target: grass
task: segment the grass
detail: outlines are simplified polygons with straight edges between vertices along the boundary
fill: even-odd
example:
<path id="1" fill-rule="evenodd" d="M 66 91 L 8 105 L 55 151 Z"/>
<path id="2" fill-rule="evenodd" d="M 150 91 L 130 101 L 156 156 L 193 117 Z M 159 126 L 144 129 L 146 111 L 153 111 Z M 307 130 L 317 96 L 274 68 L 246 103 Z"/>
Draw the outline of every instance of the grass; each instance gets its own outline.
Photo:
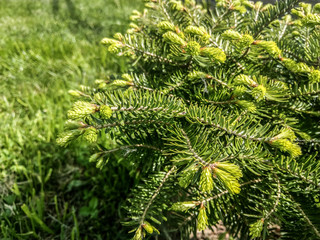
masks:
<path id="1" fill-rule="evenodd" d="M 62 130 L 67 110 L 71 104 L 71 98 L 67 93 L 69 89 L 74 89 L 83 84 L 91 85 L 95 79 L 104 78 L 111 74 L 125 72 L 126 62 L 107 55 L 106 50 L 98 43 L 103 37 L 111 36 L 116 32 L 124 32 L 128 23 L 128 19 L 132 10 L 141 7 L 140 1 L 112 0 L 77 0 L 44 0 L 40 1 L 28 0 L 1 0 L 0 6 L 0 122 L 2 129 L 0 133 L 0 239 L 112 239 L 127 239 L 117 219 L 119 205 L 128 190 L 128 179 L 122 179 L 126 170 L 112 165 L 101 171 L 87 161 L 91 148 L 83 144 L 64 149 L 57 146 L 55 142 L 58 132 Z"/>

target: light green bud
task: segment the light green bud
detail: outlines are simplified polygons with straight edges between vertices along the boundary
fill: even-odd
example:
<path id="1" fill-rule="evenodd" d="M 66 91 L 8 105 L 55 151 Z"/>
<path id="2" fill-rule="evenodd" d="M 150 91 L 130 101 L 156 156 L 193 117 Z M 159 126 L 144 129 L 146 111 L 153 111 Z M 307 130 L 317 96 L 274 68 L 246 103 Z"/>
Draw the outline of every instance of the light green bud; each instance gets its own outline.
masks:
<path id="1" fill-rule="evenodd" d="M 175 203 L 172 205 L 171 210 L 175 211 L 184 212 L 188 211 L 190 209 L 195 207 L 196 206 L 195 202 L 191 201 L 187 202 L 179 202 Z"/>
<path id="2" fill-rule="evenodd" d="M 139 29 L 139 26 L 134 23 L 130 23 L 129 26 L 130 28 Z"/>
<path id="3" fill-rule="evenodd" d="M 169 3 L 173 10 L 177 10 L 180 11 L 184 10 L 184 7 L 180 1 L 172 0 L 170 0 Z"/>
<path id="4" fill-rule="evenodd" d="M 251 91 L 253 92 L 251 92 L 253 97 L 258 101 L 260 101 L 264 99 L 265 98 L 266 92 L 267 91 L 265 87 L 262 85 L 260 85 L 256 87 Z"/>
<path id="5" fill-rule="evenodd" d="M 106 80 L 102 79 L 96 79 L 95 82 L 95 84 L 100 85 L 98 84 L 105 83 L 106 83 Z"/>
<path id="6" fill-rule="evenodd" d="M 236 86 L 233 91 L 233 95 L 237 97 L 242 96 L 247 92 L 247 88 L 245 86 L 241 85 L 242 86 Z"/>
<path id="7" fill-rule="evenodd" d="M 90 143 L 95 143 L 97 141 L 98 135 L 98 131 L 97 129 L 93 127 L 90 127 L 86 129 L 83 135 L 84 139 L 88 141 Z"/>
<path id="8" fill-rule="evenodd" d="M 275 58 L 277 58 L 281 55 L 281 51 L 278 47 L 276 43 L 272 41 L 268 41 L 260 40 L 259 41 L 255 41 L 254 44 L 266 51 L 269 55 Z"/>
<path id="9" fill-rule="evenodd" d="M 286 68 L 293 72 L 294 72 L 298 71 L 296 69 L 297 64 L 294 60 L 287 58 L 282 58 L 282 61 Z"/>
<path id="10" fill-rule="evenodd" d="M 107 45 L 116 44 L 120 42 L 114 39 L 108 38 L 103 38 L 101 41 L 102 44 Z"/>
<path id="11" fill-rule="evenodd" d="M 285 15 L 283 18 L 286 23 L 290 23 L 292 20 L 292 16 L 290 15 Z"/>
<path id="12" fill-rule="evenodd" d="M 245 34 L 241 36 L 240 40 L 236 42 L 236 45 L 240 48 L 242 49 L 245 48 L 249 47 L 254 41 L 253 37 L 252 36 L 248 34 Z"/>
<path id="13" fill-rule="evenodd" d="M 157 6 L 153 3 L 146 3 L 145 6 L 146 8 L 155 9 L 156 9 Z"/>
<path id="14" fill-rule="evenodd" d="M 135 15 L 141 15 L 141 13 L 137 10 L 136 9 L 132 11 L 132 14 Z"/>
<path id="15" fill-rule="evenodd" d="M 127 81 L 129 82 L 133 82 L 133 77 L 129 74 L 122 74 L 122 78 Z"/>
<path id="16" fill-rule="evenodd" d="M 293 26 L 302 27 L 303 25 L 301 20 L 296 20 L 291 23 Z"/>
<path id="17" fill-rule="evenodd" d="M 86 117 L 87 116 L 94 113 L 97 109 L 97 106 L 94 104 L 87 102 L 81 101 L 77 101 L 68 112 L 68 118 L 74 120 Z"/>
<path id="18" fill-rule="evenodd" d="M 114 36 L 114 38 L 120 41 L 121 41 L 125 38 L 124 37 L 121 33 L 116 33 Z"/>
<path id="19" fill-rule="evenodd" d="M 184 32 L 189 34 L 198 35 L 202 36 L 202 35 L 206 34 L 206 29 L 205 31 L 204 27 L 188 26 L 184 31 Z"/>
<path id="20" fill-rule="evenodd" d="M 209 167 L 204 167 L 204 169 L 202 171 L 200 179 L 200 189 L 202 192 L 206 192 L 210 193 L 213 189 L 214 188 L 214 184 L 212 176 L 211 168 Z"/>
<path id="21" fill-rule="evenodd" d="M 185 33 L 190 34 L 196 35 L 200 36 L 202 41 L 207 42 L 210 38 L 211 37 L 207 32 L 205 28 L 201 26 L 201 27 L 192 26 L 188 26 L 184 31 Z"/>
<path id="22" fill-rule="evenodd" d="M 281 20 L 277 19 L 273 21 L 272 20 L 271 25 L 276 27 L 280 27 L 280 21 Z"/>
<path id="23" fill-rule="evenodd" d="M 296 138 L 295 133 L 289 128 L 287 128 L 283 130 L 282 129 L 281 133 L 272 138 L 272 141 L 279 139 L 287 139 L 291 141 L 295 140 Z"/>
<path id="24" fill-rule="evenodd" d="M 315 83 L 316 83 L 320 82 L 320 71 L 318 70 L 314 70 L 309 74 L 309 78 L 310 82 Z"/>
<path id="25" fill-rule="evenodd" d="M 293 9 L 291 10 L 291 14 L 292 14 L 301 18 L 304 18 L 305 15 L 301 10 Z"/>
<path id="26" fill-rule="evenodd" d="M 175 31 L 175 27 L 174 24 L 171 23 L 167 21 L 163 21 L 159 23 L 158 22 L 157 26 L 160 30 L 165 31 Z"/>
<path id="27" fill-rule="evenodd" d="M 115 80 L 109 85 L 119 87 L 124 87 L 131 86 L 132 84 L 131 82 L 123 80 Z"/>
<path id="28" fill-rule="evenodd" d="M 92 91 L 92 88 L 88 86 L 84 85 L 80 85 L 79 87 L 82 92 L 86 92 L 87 93 Z"/>
<path id="29" fill-rule="evenodd" d="M 292 35 L 295 36 L 301 36 L 300 32 L 296 31 L 292 31 Z"/>
<path id="30" fill-rule="evenodd" d="M 241 74 L 237 76 L 233 79 L 234 84 L 237 85 L 245 85 L 254 87 L 258 85 L 255 81 L 248 76 L 243 74 Z"/>
<path id="31" fill-rule="evenodd" d="M 130 15 L 130 20 L 133 21 L 134 21 L 141 18 L 142 14 L 138 11 L 137 10 L 133 10 L 132 13 L 131 17 Z"/>
<path id="32" fill-rule="evenodd" d="M 228 162 L 219 162 L 215 163 L 215 169 L 217 168 L 221 170 L 225 171 L 231 174 L 234 178 L 238 179 L 242 177 L 243 175 L 239 166 L 235 164 Z"/>
<path id="33" fill-rule="evenodd" d="M 209 48 L 202 48 L 201 51 L 201 55 L 206 56 L 218 62 L 223 63 L 225 62 L 226 58 L 226 54 L 221 49 L 212 47 L 207 47 Z"/>
<path id="34" fill-rule="evenodd" d="M 153 228 L 150 223 L 149 223 L 145 221 L 142 225 L 142 226 L 145 230 L 147 232 L 150 234 L 154 233 L 153 232 Z"/>
<path id="35" fill-rule="evenodd" d="M 206 210 L 204 206 L 201 206 L 199 212 L 197 219 L 197 230 L 201 231 L 206 229 L 208 224 L 208 219 L 206 214 Z"/>
<path id="36" fill-rule="evenodd" d="M 213 170 L 218 179 L 221 181 L 231 194 L 237 194 L 241 192 L 240 184 L 238 180 L 242 175 L 242 173 L 240 169 L 237 165 L 231 163 L 225 162 L 218 162 L 214 168 L 213 166 Z"/>
<path id="37" fill-rule="evenodd" d="M 252 3 L 254 2 L 248 1 L 244 1 L 243 0 L 242 5 L 251 9 L 252 9 L 256 6 Z"/>
<path id="38" fill-rule="evenodd" d="M 112 44 L 108 47 L 108 51 L 111 53 L 115 54 L 119 53 L 124 46 L 121 42 L 117 42 L 119 43 Z"/>
<path id="39" fill-rule="evenodd" d="M 241 34 L 233 30 L 226 30 L 222 35 L 223 38 L 227 40 L 239 40 L 241 38 Z"/>
<path id="40" fill-rule="evenodd" d="M 252 113 L 256 112 L 256 107 L 254 103 L 249 101 L 243 100 L 237 100 L 236 103 L 237 104 L 248 111 L 248 112 Z"/>
<path id="41" fill-rule="evenodd" d="M 292 143 L 290 140 L 286 139 L 278 139 L 274 141 L 272 141 L 270 142 L 272 146 L 279 148 L 280 151 L 288 152 L 292 157 L 297 157 L 301 155 L 302 154 L 301 149 L 299 146 L 299 145 Z"/>
<path id="42" fill-rule="evenodd" d="M 239 5 L 237 6 L 236 6 L 232 9 L 236 11 L 237 11 L 242 14 L 246 13 L 247 10 L 245 6 Z"/>
<path id="43" fill-rule="evenodd" d="M 75 121 L 70 119 L 66 121 L 64 127 L 67 130 L 73 130 L 85 127 L 87 125 L 82 122 L 78 121 Z"/>
<path id="44" fill-rule="evenodd" d="M 57 144 L 61 146 L 65 147 L 70 144 L 70 142 L 78 137 L 81 133 L 81 131 L 75 130 L 70 130 L 72 131 L 67 131 L 60 134 L 58 138 L 56 140 Z"/>
<path id="45" fill-rule="evenodd" d="M 77 90 L 69 90 L 68 93 L 72 96 L 76 97 L 80 97 L 81 96 L 81 92 Z"/>
<path id="46" fill-rule="evenodd" d="M 195 41 L 190 41 L 189 43 L 188 41 L 186 48 L 186 52 L 191 55 L 196 56 L 200 54 L 200 46 L 201 48 L 200 44 Z"/>
<path id="47" fill-rule="evenodd" d="M 261 233 L 263 229 L 264 221 L 265 220 L 261 219 L 256 222 L 252 224 L 250 224 L 249 233 L 250 231 L 250 236 L 253 238 L 257 238 L 261 236 Z"/>
<path id="48" fill-rule="evenodd" d="M 180 45 L 181 46 L 185 46 L 186 44 L 186 42 L 180 37 L 175 33 L 171 31 L 164 33 L 163 35 L 163 39 L 167 42 L 174 44 Z"/>
<path id="49" fill-rule="evenodd" d="M 106 105 L 102 105 L 101 107 L 100 105 L 100 114 L 103 119 L 109 119 L 112 115 L 112 111 L 110 107 Z"/>
<path id="50" fill-rule="evenodd" d="M 142 230 L 142 229 L 140 226 L 136 231 L 134 236 L 133 239 L 134 240 L 143 240 L 144 237 L 142 236 L 144 236 Z"/>
<path id="51" fill-rule="evenodd" d="M 101 89 L 105 88 L 107 84 L 106 85 L 106 80 L 98 79 L 96 81 L 95 79 L 95 84 L 97 84 L 99 89 Z"/>
<path id="52" fill-rule="evenodd" d="M 131 29 L 127 29 L 126 33 L 129 34 L 133 34 L 137 31 L 136 30 L 135 28 L 129 28 Z"/>
<path id="53" fill-rule="evenodd" d="M 90 156 L 89 161 L 90 162 L 96 162 L 103 156 L 103 152 L 100 152 L 96 153 Z"/>
<path id="54" fill-rule="evenodd" d="M 312 7 L 312 5 L 307 3 L 301 2 L 300 1 L 299 5 L 302 9 L 303 7 L 304 12 L 307 14 L 311 13 Z"/>

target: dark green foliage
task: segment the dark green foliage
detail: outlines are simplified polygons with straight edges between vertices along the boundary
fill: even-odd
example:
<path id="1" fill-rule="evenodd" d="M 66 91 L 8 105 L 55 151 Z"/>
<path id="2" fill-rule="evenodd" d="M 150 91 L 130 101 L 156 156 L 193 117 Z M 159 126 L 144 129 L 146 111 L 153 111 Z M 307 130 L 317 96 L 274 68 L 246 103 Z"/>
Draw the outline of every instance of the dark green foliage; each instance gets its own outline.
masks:
<path id="1" fill-rule="evenodd" d="M 144 239 L 159 234 L 158 228 L 164 238 L 187 239 L 197 229 L 201 231 L 222 221 L 231 237 L 242 239 L 258 238 L 265 239 L 274 237 L 273 226 L 280 226 L 282 239 L 320 239 L 320 219 L 319 198 L 320 164 L 318 155 L 320 136 L 319 120 L 320 48 L 320 24 L 319 5 L 313 6 L 294 0 L 280 1 L 274 5 L 265 5 L 244 0 L 220 0 L 213 11 L 209 13 L 194 1 L 152 0 L 147 3 L 144 12 L 134 11 L 131 17 L 132 22 L 126 35 L 115 34 L 114 39 L 104 38 L 101 43 L 106 45 L 110 53 L 126 57 L 132 60 L 130 73 L 96 81 L 97 87 L 76 92 L 79 99 L 68 113 L 69 117 L 77 122 L 79 127 L 66 130 L 57 140 L 62 145 L 68 145 L 73 139 L 80 138 L 97 143 L 97 153 L 90 158 L 100 167 L 107 165 L 110 153 L 120 152 L 124 154 L 123 165 L 141 181 L 135 183 L 127 202 L 124 225 L 131 226 L 133 239 Z M 114 148 L 110 148 L 109 140 L 114 143 Z"/>

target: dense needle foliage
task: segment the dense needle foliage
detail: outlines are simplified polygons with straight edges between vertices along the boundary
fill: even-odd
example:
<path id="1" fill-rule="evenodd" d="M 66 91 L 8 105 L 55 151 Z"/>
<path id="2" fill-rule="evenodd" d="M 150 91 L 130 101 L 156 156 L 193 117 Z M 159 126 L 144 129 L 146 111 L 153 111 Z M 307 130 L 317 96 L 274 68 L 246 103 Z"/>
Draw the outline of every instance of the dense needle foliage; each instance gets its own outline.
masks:
<path id="1" fill-rule="evenodd" d="M 275 237 L 274 226 L 280 226 L 282 239 L 320 239 L 319 181 L 320 177 L 319 149 L 320 83 L 320 4 L 313 6 L 294 0 L 280 1 L 274 5 L 265 5 L 244 0 L 218 0 L 215 10 L 208 12 L 193 1 L 153 0 L 148 2 L 143 12 L 134 11 L 127 34 L 116 33 L 114 38 L 103 38 L 102 44 L 106 45 L 109 52 L 132 60 L 131 71 L 126 74 L 96 81 L 96 87 L 70 91 L 72 95 L 79 98 L 68 112 L 68 121 L 63 132 L 57 140 L 60 145 L 66 146 L 75 139 L 82 139 L 97 145 L 97 152 L 89 159 L 102 169 L 107 163 L 111 154 L 123 154 L 122 163 L 137 180 L 125 207 L 126 213 L 123 222 L 135 240 L 147 238 L 160 234 L 162 238 L 188 239 L 191 233 L 222 222 L 231 236 L 241 239 Z"/>

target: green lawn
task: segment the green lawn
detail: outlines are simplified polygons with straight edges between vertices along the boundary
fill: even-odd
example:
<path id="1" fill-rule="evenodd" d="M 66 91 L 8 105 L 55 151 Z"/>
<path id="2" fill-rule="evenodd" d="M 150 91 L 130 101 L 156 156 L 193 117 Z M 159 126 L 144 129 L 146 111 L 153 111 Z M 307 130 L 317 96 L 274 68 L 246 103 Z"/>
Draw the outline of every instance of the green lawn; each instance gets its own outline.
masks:
<path id="1" fill-rule="evenodd" d="M 81 84 L 92 85 L 95 79 L 104 78 L 111 74 L 120 74 L 126 70 L 126 63 L 109 55 L 99 42 L 103 37 L 111 36 L 117 32 L 125 32 L 131 11 L 142 7 L 140 1 L 112 0 L 36 0 L 0 0 L 0 123 L 1 127 L 0 140 L 0 239 L 111 239 L 120 239 L 124 236 L 124 231 L 119 231 L 120 225 L 117 219 L 119 204 L 122 200 L 127 189 L 124 184 L 127 180 L 122 178 L 124 170 L 111 166 L 101 171 L 87 161 L 91 147 L 83 145 L 66 149 L 58 147 L 55 142 L 58 133 L 62 130 L 67 110 L 71 104 L 71 98 L 67 93 L 69 89 L 77 89 Z M 116 188 L 124 188 L 122 192 Z M 115 224 L 109 224 L 112 219 Z"/>

